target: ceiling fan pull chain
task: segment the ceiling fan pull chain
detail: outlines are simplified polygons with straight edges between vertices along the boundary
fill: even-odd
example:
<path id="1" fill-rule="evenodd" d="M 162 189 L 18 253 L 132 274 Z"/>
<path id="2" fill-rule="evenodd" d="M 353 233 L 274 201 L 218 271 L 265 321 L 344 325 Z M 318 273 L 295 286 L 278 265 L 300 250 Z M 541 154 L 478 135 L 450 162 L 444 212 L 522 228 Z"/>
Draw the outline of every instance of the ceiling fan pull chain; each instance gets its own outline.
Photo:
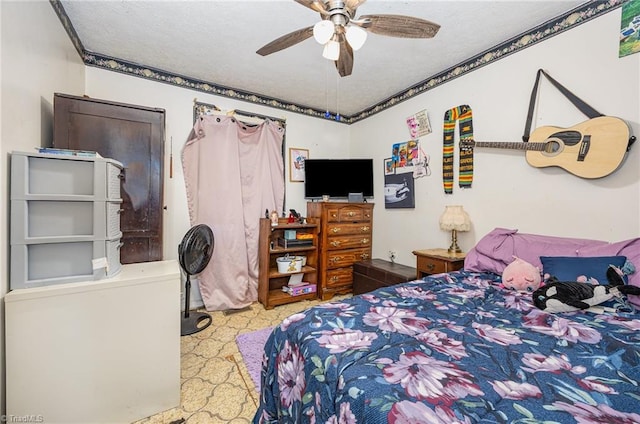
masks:
<path id="1" fill-rule="evenodd" d="M 331 117 L 331 113 L 329 111 L 329 104 L 328 83 L 329 63 L 330 62 L 326 61 L 325 62 L 325 95 L 326 105 L 325 118 L 329 118 Z"/>
<path id="2" fill-rule="evenodd" d="M 339 99 L 340 93 L 339 86 L 340 78 L 339 74 L 336 78 L 337 83 L 336 84 L 336 117 L 336 121 L 340 121 L 341 119 L 341 117 L 339 111 L 340 110 L 339 105 Z"/>

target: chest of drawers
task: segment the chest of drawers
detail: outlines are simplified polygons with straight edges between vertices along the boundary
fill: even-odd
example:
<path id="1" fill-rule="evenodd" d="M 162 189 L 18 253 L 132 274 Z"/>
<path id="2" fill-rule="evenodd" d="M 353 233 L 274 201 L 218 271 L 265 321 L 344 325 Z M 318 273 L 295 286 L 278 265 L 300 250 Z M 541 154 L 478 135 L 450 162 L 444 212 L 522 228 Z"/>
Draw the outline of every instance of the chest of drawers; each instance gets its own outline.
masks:
<path id="1" fill-rule="evenodd" d="M 373 211 L 374 203 L 322 202 L 308 202 L 307 207 L 307 219 L 320 225 L 319 240 L 319 296 L 324 300 L 329 299 L 336 294 L 350 293 L 353 288 L 353 264 L 371 258 Z"/>

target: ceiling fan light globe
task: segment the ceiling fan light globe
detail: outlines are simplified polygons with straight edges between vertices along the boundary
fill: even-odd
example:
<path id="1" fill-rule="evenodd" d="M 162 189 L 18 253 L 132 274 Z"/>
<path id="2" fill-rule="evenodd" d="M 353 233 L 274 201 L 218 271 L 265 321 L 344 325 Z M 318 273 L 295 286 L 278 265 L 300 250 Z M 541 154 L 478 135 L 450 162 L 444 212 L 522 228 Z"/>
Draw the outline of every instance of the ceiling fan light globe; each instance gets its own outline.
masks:
<path id="1" fill-rule="evenodd" d="M 313 30 L 313 35 L 315 40 L 320 44 L 326 44 L 331 38 L 335 34 L 335 29 L 334 25 L 331 21 L 327 20 L 323 20 L 314 25 Z"/>
<path id="2" fill-rule="evenodd" d="M 323 51 L 323 57 L 329 60 L 338 60 L 340 52 L 340 46 L 338 42 L 334 40 L 329 40 L 325 45 Z"/>
<path id="3" fill-rule="evenodd" d="M 353 25 L 348 25 L 346 32 L 346 38 L 351 48 L 355 51 L 359 50 L 364 44 L 367 38 L 367 32 L 363 29 L 357 26 Z"/>

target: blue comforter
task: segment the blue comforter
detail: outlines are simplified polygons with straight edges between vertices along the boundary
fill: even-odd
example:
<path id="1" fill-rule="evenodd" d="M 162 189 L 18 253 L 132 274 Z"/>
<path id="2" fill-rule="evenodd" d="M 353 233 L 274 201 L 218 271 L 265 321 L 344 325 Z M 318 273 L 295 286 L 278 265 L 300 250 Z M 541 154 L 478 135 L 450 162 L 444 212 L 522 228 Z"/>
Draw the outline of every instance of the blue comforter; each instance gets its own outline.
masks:
<path id="1" fill-rule="evenodd" d="M 267 342 L 263 359 L 261 401 L 253 423 L 543 423 L 640 423 L 640 315 L 598 315 L 582 312 L 549 315 L 532 306 L 530 294 L 508 291 L 499 286 L 499 275 L 460 271 L 377 290 L 368 294 L 319 305 L 285 319 L 273 332 Z"/>

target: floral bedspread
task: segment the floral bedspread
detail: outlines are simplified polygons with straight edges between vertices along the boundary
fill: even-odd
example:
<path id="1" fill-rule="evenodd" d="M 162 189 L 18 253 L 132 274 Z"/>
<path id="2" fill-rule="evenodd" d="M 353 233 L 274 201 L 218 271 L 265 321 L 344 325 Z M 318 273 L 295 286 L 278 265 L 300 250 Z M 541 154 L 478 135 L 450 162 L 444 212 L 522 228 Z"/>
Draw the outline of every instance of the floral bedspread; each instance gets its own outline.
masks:
<path id="1" fill-rule="evenodd" d="M 531 294 L 511 292 L 498 286 L 500 276 L 460 271 L 381 289 L 345 300 L 322 304 L 287 318 L 276 328 L 266 343 L 263 361 L 261 402 L 253 423 L 544 423 L 640 423 L 640 315 L 598 315 L 582 312 L 549 315 L 531 305 Z"/>

